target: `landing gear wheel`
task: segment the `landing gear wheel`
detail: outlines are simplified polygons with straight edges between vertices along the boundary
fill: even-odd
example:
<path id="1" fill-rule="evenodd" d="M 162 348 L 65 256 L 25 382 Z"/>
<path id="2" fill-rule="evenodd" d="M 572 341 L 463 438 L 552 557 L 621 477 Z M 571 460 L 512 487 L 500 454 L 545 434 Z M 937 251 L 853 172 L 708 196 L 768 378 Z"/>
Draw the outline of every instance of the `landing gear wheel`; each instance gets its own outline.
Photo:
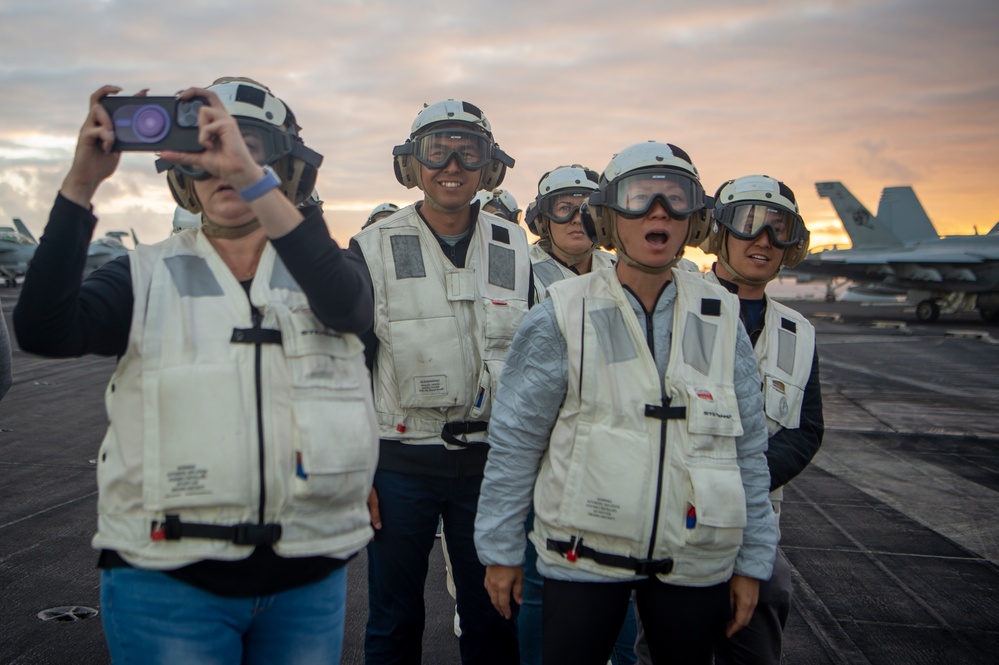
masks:
<path id="1" fill-rule="evenodd" d="M 938 320 L 940 313 L 939 305 L 933 300 L 928 300 L 921 301 L 917 306 L 916 311 L 916 315 L 919 321 L 924 322 L 934 322 Z"/>
<path id="2" fill-rule="evenodd" d="M 980 308 L 979 311 L 982 320 L 986 322 L 991 323 L 999 322 L 999 308 Z"/>

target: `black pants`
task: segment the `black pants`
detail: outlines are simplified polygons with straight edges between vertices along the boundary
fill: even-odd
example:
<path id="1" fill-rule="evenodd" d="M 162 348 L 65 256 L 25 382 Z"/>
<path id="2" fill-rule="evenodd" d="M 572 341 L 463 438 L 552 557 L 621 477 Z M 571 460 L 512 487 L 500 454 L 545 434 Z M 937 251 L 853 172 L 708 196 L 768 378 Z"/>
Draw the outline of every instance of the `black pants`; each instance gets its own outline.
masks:
<path id="1" fill-rule="evenodd" d="M 543 664 L 548 665 L 606 665 L 624 618 L 630 595 L 634 589 L 637 608 L 645 624 L 648 646 L 654 665 L 712 665 L 712 639 L 731 617 L 729 586 L 725 583 L 709 587 L 684 587 L 665 584 L 654 578 L 635 582 L 609 583 L 568 582 L 546 578 L 544 582 L 542 610 Z"/>

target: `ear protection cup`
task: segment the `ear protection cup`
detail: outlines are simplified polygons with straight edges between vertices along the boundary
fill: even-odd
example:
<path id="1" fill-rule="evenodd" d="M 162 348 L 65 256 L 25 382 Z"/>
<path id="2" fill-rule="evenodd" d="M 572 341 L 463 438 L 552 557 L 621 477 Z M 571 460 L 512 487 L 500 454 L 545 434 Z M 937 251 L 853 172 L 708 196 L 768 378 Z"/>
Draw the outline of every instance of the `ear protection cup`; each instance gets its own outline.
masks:
<path id="1" fill-rule="evenodd" d="M 810 242 L 810 231 L 805 229 L 804 234 L 804 238 L 796 245 L 785 250 L 783 265 L 789 268 L 793 268 L 801 262 L 807 256 Z"/>
<path id="2" fill-rule="evenodd" d="M 540 229 L 537 222 L 539 216 L 537 199 L 528 206 L 525 215 L 525 220 L 529 230 L 535 235 L 541 236 Z"/>
<path id="3" fill-rule="evenodd" d="M 704 208 L 690 215 L 688 234 L 685 245 L 693 247 L 699 247 L 705 240 L 708 236 L 713 222 L 709 208 Z"/>
<path id="4" fill-rule="evenodd" d="M 169 188 L 174 199 L 179 206 L 194 214 L 198 214 L 202 212 L 201 206 L 194 192 L 193 183 L 191 179 L 181 174 L 175 169 L 169 169 L 167 172 L 167 179 Z"/>
<path id="5" fill-rule="evenodd" d="M 418 186 L 418 172 L 419 166 L 417 160 L 413 157 L 414 147 L 411 140 L 407 139 L 405 143 L 394 147 L 393 152 L 393 165 L 395 176 L 398 182 L 407 188 L 410 189 Z"/>
<path id="6" fill-rule="evenodd" d="M 603 193 L 596 190 L 580 208 L 580 214 L 582 227 L 587 236 L 594 245 L 608 249 L 614 249 L 612 228 L 613 220 L 612 215 L 613 211 L 607 210 L 603 205 Z"/>
<path id="7" fill-rule="evenodd" d="M 507 167 L 497 159 L 494 158 L 490 163 L 485 166 L 480 170 L 481 176 L 479 188 L 491 191 L 496 188 L 502 183 L 506 173 Z"/>

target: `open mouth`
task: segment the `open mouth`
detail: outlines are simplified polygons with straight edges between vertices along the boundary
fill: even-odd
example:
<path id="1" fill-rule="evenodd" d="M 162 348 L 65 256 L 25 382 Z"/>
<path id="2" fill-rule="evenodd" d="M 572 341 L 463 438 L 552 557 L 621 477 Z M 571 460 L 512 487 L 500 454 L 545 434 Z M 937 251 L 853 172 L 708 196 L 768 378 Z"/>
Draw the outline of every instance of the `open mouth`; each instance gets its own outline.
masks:
<path id="1" fill-rule="evenodd" d="M 670 238 L 666 232 L 654 231 L 646 234 L 645 238 L 646 242 L 654 246 L 659 247 L 665 246 Z"/>

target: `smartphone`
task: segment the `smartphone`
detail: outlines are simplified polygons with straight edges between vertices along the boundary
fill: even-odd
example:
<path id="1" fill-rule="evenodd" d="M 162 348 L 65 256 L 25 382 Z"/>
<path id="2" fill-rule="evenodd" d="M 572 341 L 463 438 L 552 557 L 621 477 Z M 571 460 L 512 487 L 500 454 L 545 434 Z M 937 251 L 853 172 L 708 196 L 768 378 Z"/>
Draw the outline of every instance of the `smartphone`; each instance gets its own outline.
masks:
<path id="1" fill-rule="evenodd" d="M 187 100 L 180 100 L 175 97 L 143 97 L 109 96 L 102 98 L 101 103 L 111 116 L 115 135 L 112 151 L 153 151 L 172 150 L 186 152 L 199 152 L 205 150 L 198 142 L 198 110 L 208 102 L 203 98 L 197 97 Z"/>

